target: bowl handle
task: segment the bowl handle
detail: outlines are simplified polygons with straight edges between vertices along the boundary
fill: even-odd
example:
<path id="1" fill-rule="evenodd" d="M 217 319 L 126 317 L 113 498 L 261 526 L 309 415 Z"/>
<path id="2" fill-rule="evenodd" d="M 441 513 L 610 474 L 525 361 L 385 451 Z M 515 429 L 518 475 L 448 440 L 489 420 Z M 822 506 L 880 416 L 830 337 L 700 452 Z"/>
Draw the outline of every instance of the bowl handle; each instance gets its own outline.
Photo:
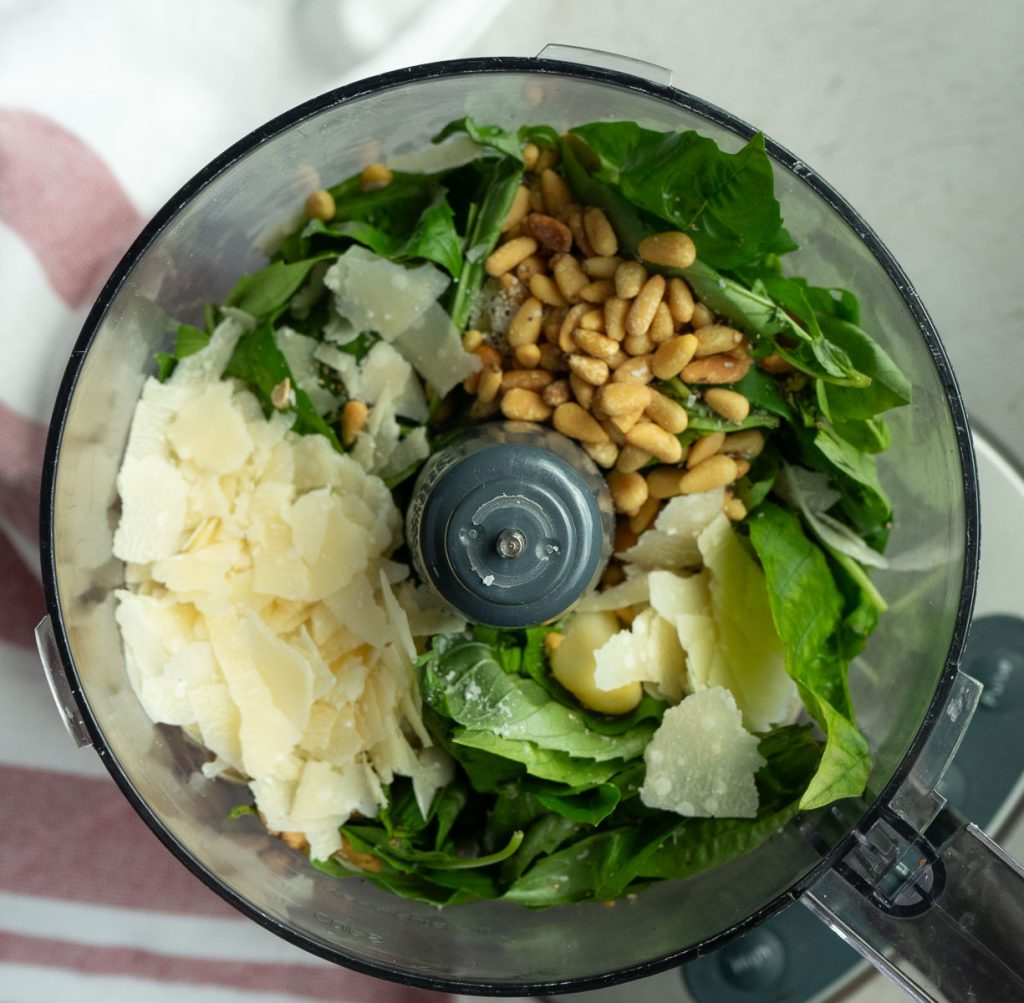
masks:
<path id="1" fill-rule="evenodd" d="M 673 73 L 671 69 L 656 64 L 611 52 L 569 45 L 555 44 L 547 44 L 537 55 L 537 59 L 567 62 L 613 70 L 630 75 L 640 77 L 659 85 L 669 86 L 672 82 Z"/>
<path id="2" fill-rule="evenodd" d="M 801 895 L 801 902 L 841 937 L 916 1000 L 937 1003 L 964 1003 L 982 1000 L 1024 1000 L 1024 869 L 980 830 L 947 804 L 935 788 L 958 746 L 982 691 L 980 683 L 960 672 L 943 713 L 908 778 L 866 832 L 854 830 L 855 845 Z"/>

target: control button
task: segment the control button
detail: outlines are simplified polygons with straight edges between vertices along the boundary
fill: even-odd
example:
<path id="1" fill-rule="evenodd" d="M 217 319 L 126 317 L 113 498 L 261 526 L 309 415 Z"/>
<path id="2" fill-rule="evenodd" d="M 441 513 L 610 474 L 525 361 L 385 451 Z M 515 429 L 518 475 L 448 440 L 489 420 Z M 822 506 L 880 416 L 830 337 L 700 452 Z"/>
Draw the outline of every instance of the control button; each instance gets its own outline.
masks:
<path id="1" fill-rule="evenodd" d="M 781 939 L 769 930 L 756 929 L 745 936 L 726 945 L 716 953 L 723 980 L 736 989 L 754 992 L 760 992 L 777 984 L 785 974 L 786 964 L 786 953 Z"/>

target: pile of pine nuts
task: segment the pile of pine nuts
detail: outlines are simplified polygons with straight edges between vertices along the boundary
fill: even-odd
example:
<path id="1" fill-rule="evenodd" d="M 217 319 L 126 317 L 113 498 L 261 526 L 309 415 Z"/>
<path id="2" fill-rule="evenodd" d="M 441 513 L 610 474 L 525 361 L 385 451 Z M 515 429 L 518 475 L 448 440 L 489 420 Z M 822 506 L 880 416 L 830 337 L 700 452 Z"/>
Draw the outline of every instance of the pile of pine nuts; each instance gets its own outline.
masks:
<path id="1" fill-rule="evenodd" d="M 763 435 L 755 429 L 707 434 L 684 446 L 678 437 L 689 425 L 686 408 L 651 385 L 678 377 L 694 396 L 729 422 L 741 423 L 750 412 L 749 400 L 729 387 L 746 375 L 752 360 L 743 333 L 718 321 L 681 278 L 649 273 L 641 262 L 620 256 L 617 235 L 601 208 L 580 205 L 557 170 L 557 151 L 524 147 L 527 173 L 514 198 L 498 245 L 484 264 L 487 274 L 496 280 L 513 313 L 499 351 L 498 340 L 471 328 L 464 336 L 464 347 L 480 356 L 484 368 L 465 382 L 465 389 L 476 397 L 471 414 L 480 421 L 500 413 L 507 419 L 547 423 L 576 442 L 605 470 L 612 499 L 620 516 L 614 550 L 626 550 L 655 519 L 664 501 L 675 496 L 725 487 L 725 512 L 734 521 L 746 517 L 744 504 L 728 490 L 764 446 Z M 639 257 L 656 267 L 685 268 L 695 261 L 694 243 L 684 232 L 665 232 L 648 237 L 639 244 Z"/>

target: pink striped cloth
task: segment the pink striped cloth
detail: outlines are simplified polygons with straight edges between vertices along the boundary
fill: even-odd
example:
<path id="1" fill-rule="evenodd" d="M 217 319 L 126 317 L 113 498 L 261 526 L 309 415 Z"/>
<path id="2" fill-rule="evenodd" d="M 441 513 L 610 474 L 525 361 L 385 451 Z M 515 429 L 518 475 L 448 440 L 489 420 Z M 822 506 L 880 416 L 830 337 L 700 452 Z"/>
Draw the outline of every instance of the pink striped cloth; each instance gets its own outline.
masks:
<path id="1" fill-rule="evenodd" d="M 212 1002 L 242 1000 L 428 1003 L 452 998 L 397 986 L 328 965 L 244 919 L 177 863 L 135 815 L 91 750 L 76 751 L 57 717 L 34 649 L 33 628 L 44 612 L 37 565 L 39 484 L 46 427 L 64 364 L 93 296 L 147 218 L 190 174 L 245 132 L 293 104 L 339 83 L 393 66 L 458 55 L 501 7 L 457 0 L 370 2 L 366 0 L 217 0 L 179 0 L 174 4 L 141 4 L 133 0 L 33 0 L 0 0 L 0 446 L 0 1003 L 81 999 Z"/>

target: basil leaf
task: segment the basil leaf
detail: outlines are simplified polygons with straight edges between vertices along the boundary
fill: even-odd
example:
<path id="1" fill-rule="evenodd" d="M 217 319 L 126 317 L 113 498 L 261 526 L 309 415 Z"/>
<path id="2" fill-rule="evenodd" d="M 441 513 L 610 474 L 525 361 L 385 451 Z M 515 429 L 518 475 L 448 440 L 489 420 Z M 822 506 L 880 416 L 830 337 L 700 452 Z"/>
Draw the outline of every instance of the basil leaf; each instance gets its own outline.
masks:
<path id="1" fill-rule="evenodd" d="M 500 880 L 506 885 L 513 883 L 536 859 L 551 853 L 564 843 L 578 834 L 582 827 L 580 823 L 556 814 L 548 814 L 539 818 L 531 824 L 519 849 L 504 863 L 500 872 Z"/>
<path id="2" fill-rule="evenodd" d="M 155 354 L 155 360 L 157 364 L 157 378 L 160 382 L 164 382 L 173 373 L 178 361 L 201 350 L 209 344 L 210 335 L 204 331 L 189 324 L 180 324 L 177 330 L 174 352 L 170 353 L 161 352 Z"/>
<path id="3" fill-rule="evenodd" d="M 258 272 L 242 276 L 228 295 L 226 304 L 242 310 L 260 321 L 276 317 L 287 307 L 291 297 L 300 287 L 311 269 L 317 262 L 338 256 L 334 252 L 326 251 L 315 256 L 290 263 L 276 261 Z"/>

